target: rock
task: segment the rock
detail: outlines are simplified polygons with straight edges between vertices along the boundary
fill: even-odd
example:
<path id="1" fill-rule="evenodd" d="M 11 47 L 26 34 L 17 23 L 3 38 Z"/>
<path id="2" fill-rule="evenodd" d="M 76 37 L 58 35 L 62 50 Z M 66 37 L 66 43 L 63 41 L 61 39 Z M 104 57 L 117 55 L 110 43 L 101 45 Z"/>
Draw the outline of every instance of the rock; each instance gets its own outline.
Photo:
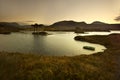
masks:
<path id="1" fill-rule="evenodd" d="M 88 46 L 84 46 L 83 48 L 85 49 L 94 51 L 96 49 L 94 47 Z"/>

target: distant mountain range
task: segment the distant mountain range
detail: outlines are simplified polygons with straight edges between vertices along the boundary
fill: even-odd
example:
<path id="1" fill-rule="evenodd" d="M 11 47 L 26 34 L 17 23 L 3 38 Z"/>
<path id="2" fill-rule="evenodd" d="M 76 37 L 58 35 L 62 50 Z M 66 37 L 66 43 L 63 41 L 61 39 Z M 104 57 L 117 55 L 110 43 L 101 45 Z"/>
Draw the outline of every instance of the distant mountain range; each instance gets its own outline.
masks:
<path id="1" fill-rule="evenodd" d="M 85 22 L 81 22 L 69 21 L 59 21 L 61 22 L 57 22 L 49 26 L 57 27 L 55 26 L 63 26 L 61 27 L 66 26 L 72 26 L 70 27 L 74 26 L 85 25 L 87 24 Z"/>
<path id="2" fill-rule="evenodd" d="M 12 26 L 16 27 L 14 26 L 20 26 L 18 23 L 14 22 L 0 22 L 0 27 Z"/>
<path id="3" fill-rule="evenodd" d="M 12 23 L 8 22 L 0 22 L 0 31 L 17 31 L 21 29 L 21 25 L 19 25 L 19 24 L 15 22 L 10 22 Z"/>
<path id="4" fill-rule="evenodd" d="M 57 22 L 49 26 L 54 26 L 52 27 L 57 26 L 76 26 L 89 25 L 105 25 L 108 24 L 103 22 L 97 21 L 96 21 L 90 24 L 88 24 L 85 22 L 81 22 L 69 21 L 61 21 Z"/>
<path id="5" fill-rule="evenodd" d="M 15 22 L 0 22 L 0 29 L 1 27 L 6 28 L 28 28 L 32 26 L 30 25 L 20 25 L 19 23 Z"/>
<path id="6" fill-rule="evenodd" d="M 80 30 L 85 30 L 90 31 L 88 30 L 92 31 L 91 30 L 95 31 L 99 31 L 114 30 L 120 30 L 120 24 L 108 24 L 103 22 L 97 21 L 94 22 L 90 24 L 88 24 L 84 22 L 76 22 L 71 20 L 69 21 L 60 21 L 48 26 L 43 26 L 47 29 L 45 30 L 77 30 L 75 29 Z M 0 22 L 0 30 L 1 28 L 16 29 L 22 29 L 20 28 L 24 29 L 27 28 L 25 29 L 29 28 L 33 28 L 32 27 L 31 25 L 26 25 L 22 26 L 15 22 L 11 23 L 7 22 Z"/>
<path id="7" fill-rule="evenodd" d="M 82 22 L 68 21 L 59 21 L 61 22 L 57 22 L 49 26 L 49 27 L 53 27 L 57 30 L 74 30 L 78 29 L 83 30 L 88 30 L 86 31 L 91 30 L 89 31 L 93 30 L 96 31 L 94 30 L 99 31 L 113 30 L 120 30 L 120 24 L 108 24 L 103 22 L 97 21 L 94 22 L 90 24 L 84 23 L 86 22 Z"/>

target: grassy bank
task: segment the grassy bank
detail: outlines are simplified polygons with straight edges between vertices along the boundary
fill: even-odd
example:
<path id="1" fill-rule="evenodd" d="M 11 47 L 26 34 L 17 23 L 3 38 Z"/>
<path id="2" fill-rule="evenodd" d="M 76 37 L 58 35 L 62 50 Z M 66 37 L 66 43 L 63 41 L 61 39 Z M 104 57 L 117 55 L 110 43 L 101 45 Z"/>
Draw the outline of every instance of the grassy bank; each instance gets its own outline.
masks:
<path id="1" fill-rule="evenodd" d="M 97 43 L 105 46 L 110 48 L 113 47 L 119 47 L 120 45 L 120 34 L 112 34 L 110 35 L 102 35 L 96 36 L 98 35 L 90 36 L 76 36 L 74 39 L 78 41 L 85 41 L 93 43 Z"/>
<path id="2" fill-rule="evenodd" d="M 114 38 L 119 41 L 120 39 L 119 40 L 120 35 L 112 35 L 112 37 L 111 36 L 105 36 L 110 38 L 108 39 L 102 36 L 90 37 L 87 39 L 89 37 L 84 38 L 86 39 L 86 41 L 91 39 L 95 40 L 91 42 L 97 43 L 107 44 L 102 42 L 102 41 L 106 42 L 110 41 L 110 43 L 106 45 L 110 47 L 103 53 L 102 52 L 97 54 L 87 55 L 83 55 L 71 57 L 63 56 L 60 57 L 56 56 L 45 56 L 30 54 L 13 53 L 1 52 L 0 53 L 0 80 L 117 80 L 119 79 L 118 76 L 119 69 L 117 59 L 116 57 L 120 55 L 119 45 L 112 41 L 113 40 L 112 38 Z M 114 43 L 116 44 L 113 44 Z M 112 47 L 113 46 L 115 47 Z"/>

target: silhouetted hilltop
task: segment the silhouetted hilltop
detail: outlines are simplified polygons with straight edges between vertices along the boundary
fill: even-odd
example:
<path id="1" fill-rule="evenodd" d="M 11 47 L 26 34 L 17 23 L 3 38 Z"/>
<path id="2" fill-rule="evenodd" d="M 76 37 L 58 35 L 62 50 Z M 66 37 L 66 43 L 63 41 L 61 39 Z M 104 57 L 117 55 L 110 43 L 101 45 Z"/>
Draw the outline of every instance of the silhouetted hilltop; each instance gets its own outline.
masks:
<path id="1" fill-rule="evenodd" d="M 20 26 L 18 23 L 14 22 L 8 23 L 10 22 L 0 22 L 0 27 L 16 27 Z"/>
<path id="2" fill-rule="evenodd" d="M 55 29 L 53 30 L 75 30 L 76 27 L 88 25 L 84 22 L 80 22 L 70 21 L 60 21 L 58 22 L 57 22 L 49 26 L 50 27 Z"/>
<path id="3" fill-rule="evenodd" d="M 17 31 L 21 29 L 21 25 L 17 24 L 19 23 L 13 22 L 0 22 L 0 31 Z"/>
<path id="4" fill-rule="evenodd" d="M 77 32 L 90 31 L 103 31 L 116 30 L 120 30 L 120 24 L 108 24 L 103 22 L 97 21 L 92 22 L 94 23 L 88 24 L 84 22 L 76 22 L 71 20 L 69 21 L 63 21 L 55 22 L 54 24 L 47 26 L 46 26 L 43 24 L 42 28 L 41 26 L 42 31 L 43 29 L 46 30 L 51 30 L 62 31 L 60 30 L 65 31 L 76 31 L 77 29 Z M 16 31 L 21 29 L 30 30 L 28 29 L 32 30 L 33 28 L 33 26 L 29 25 L 22 25 L 22 26 L 15 22 L 10 22 L 12 23 L 8 22 L 0 22 L 0 31 L 5 31 L 3 30 L 7 31 L 5 30 L 10 31 Z"/>
<path id="5" fill-rule="evenodd" d="M 94 22 L 90 24 L 86 24 L 85 22 L 81 22 L 69 21 L 61 21 L 57 22 L 49 26 L 49 28 L 55 28 L 52 30 L 74 30 L 75 32 L 76 28 L 79 33 L 79 30 L 88 31 L 103 31 L 116 30 L 120 30 L 120 24 L 109 24 L 102 22 L 98 21 L 94 21 Z"/>
<path id="6" fill-rule="evenodd" d="M 49 26 L 57 27 L 55 26 L 63 26 L 61 27 L 65 26 L 67 27 L 70 26 L 68 27 L 72 26 L 85 25 L 87 24 L 85 22 L 81 22 L 69 21 L 59 21 L 61 22 L 57 22 Z"/>
<path id="7" fill-rule="evenodd" d="M 0 27 L 5 28 L 18 28 L 22 29 L 32 27 L 31 25 L 20 25 L 19 23 L 15 22 L 0 22 Z"/>
<path id="8" fill-rule="evenodd" d="M 94 21 L 94 22 L 90 24 L 94 24 L 101 25 L 102 24 L 103 25 L 108 24 L 103 22 L 98 21 Z"/>

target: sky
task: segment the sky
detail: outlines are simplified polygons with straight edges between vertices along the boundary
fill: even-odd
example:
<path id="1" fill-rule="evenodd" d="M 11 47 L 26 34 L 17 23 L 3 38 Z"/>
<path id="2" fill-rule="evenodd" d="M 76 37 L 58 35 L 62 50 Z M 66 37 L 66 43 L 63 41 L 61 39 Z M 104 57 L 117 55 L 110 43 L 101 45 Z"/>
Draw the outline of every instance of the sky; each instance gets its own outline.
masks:
<path id="1" fill-rule="evenodd" d="M 73 20 L 79 22 L 84 21 L 87 23 L 91 23 L 94 21 L 100 21 L 108 23 L 120 23 L 120 0 L 0 0 L 0 22 L 13 22 L 26 23 L 30 24 L 34 23 L 47 24 L 52 24 L 55 22 L 61 21 L 64 20 Z"/>

